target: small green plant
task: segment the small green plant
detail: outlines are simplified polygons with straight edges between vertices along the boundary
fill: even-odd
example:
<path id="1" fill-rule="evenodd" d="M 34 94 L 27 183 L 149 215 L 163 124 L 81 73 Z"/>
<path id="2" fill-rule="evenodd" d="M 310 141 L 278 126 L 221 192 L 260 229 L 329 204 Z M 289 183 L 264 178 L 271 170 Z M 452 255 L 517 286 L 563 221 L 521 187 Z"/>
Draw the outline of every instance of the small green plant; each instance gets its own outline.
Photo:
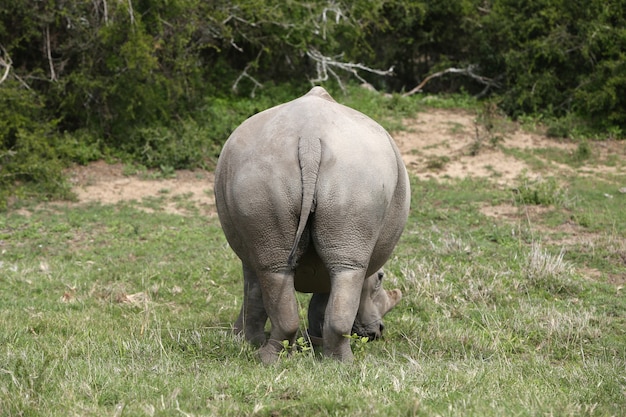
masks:
<path id="1" fill-rule="evenodd" d="M 587 140 L 582 140 L 578 145 L 576 150 L 572 156 L 575 162 L 580 162 L 584 161 L 588 159 L 592 156 L 592 150 L 591 146 Z"/>
<path id="2" fill-rule="evenodd" d="M 621 127 L 617 126 L 612 126 L 607 129 L 607 132 L 609 139 L 617 140 L 622 139 L 625 137 L 625 133 L 623 129 Z"/>
<path id="3" fill-rule="evenodd" d="M 520 179 L 520 185 L 514 189 L 516 202 L 521 204 L 536 205 L 563 205 L 566 201 L 566 190 L 561 187 L 555 178 L 551 177 L 547 179 L 539 178 L 532 180 L 524 173 Z"/>
<path id="4" fill-rule="evenodd" d="M 435 156 L 428 158 L 428 159 L 426 163 L 426 167 L 431 170 L 442 170 L 445 166 L 450 160 L 450 158 L 446 156 Z"/>
<path id="5" fill-rule="evenodd" d="M 296 340 L 292 346 L 288 340 L 282 340 L 283 350 L 280 352 L 279 357 L 283 358 L 289 355 L 298 355 L 305 356 L 313 353 L 313 349 L 306 338 L 300 335 Z"/>
<path id="6" fill-rule="evenodd" d="M 470 146 L 469 153 L 472 156 L 476 156 L 480 151 L 485 142 L 488 142 L 490 146 L 494 147 L 504 140 L 507 128 L 506 124 L 507 120 L 501 113 L 495 102 L 490 101 L 483 104 L 474 121 L 475 133 L 475 139 Z"/>
<path id="7" fill-rule="evenodd" d="M 364 336 L 360 336 L 354 332 L 352 335 L 345 335 L 346 338 L 350 339 L 350 344 L 355 358 L 359 359 L 365 355 L 365 345 L 369 342 L 369 338 Z"/>
<path id="8" fill-rule="evenodd" d="M 160 165 L 160 170 L 163 177 L 164 178 L 175 178 L 176 176 L 175 168 L 169 165 L 162 165 L 164 164 Z"/>
<path id="9" fill-rule="evenodd" d="M 568 124 L 567 120 L 562 119 L 558 119 L 551 122 L 548 126 L 546 130 L 546 136 L 553 138 L 566 138 L 570 136 L 571 128 Z"/>
<path id="10" fill-rule="evenodd" d="M 303 336 L 299 336 L 296 340 L 295 346 L 298 352 L 303 353 L 308 353 L 312 351 L 312 348 L 307 339 L 306 340 Z"/>
<path id="11" fill-rule="evenodd" d="M 138 174 L 139 170 L 141 169 L 133 164 L 124 164 L 122 170 L 122 175 L 127 176 L 132 176 Z M 143 168 L 144 172 L 146 169 L 144 166 Z"/>

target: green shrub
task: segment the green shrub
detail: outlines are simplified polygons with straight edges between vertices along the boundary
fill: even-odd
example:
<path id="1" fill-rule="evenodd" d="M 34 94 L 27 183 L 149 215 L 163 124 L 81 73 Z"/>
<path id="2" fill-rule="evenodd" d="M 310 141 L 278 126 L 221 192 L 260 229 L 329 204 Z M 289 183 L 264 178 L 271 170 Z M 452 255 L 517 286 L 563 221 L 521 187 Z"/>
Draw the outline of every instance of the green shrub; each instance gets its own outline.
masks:
<path id="1" fill-rule="evenodd" d="M 543 0 L 532 2 L 520 2 L 513 0 L 502 0 L 494 2 L 488 13 L 481 20 L 484 26 L 477 41 L 480 49 L 496 46 L 500 57 L 494 61 L 495 66 L 480 66 L 492 76 L 503 75 L 505 84 L 504 89 L 501 93 L 501 104 L 508 113 L 515 116 L 532 113 L 536 113 L 561 118 L 572 112 L 599 128 L 607 129 L 613 126 L 626 127 L 626 103 L 623 92 L 626 82 L 626 70 L 623 51 L 626 45 L 626 22 L 623 1 L 619 0 L 580 2 L 556 2 L 552 0 Z"/>
<path id="2" fill-rule="evenodd" d="M 45 198 L 69 197 L 69 188 L 62 175 L 64 164 L 56 146 L 60 141 L 54 122 L 46 121 L 46 113 L 41 98 L 34 92 L 25 89 L 13 82 L 5 82 L 0 89 L 0 210 L 6 208 L 10 197 L 25 196 L 37 194 Z"/>
<path id="3" fill-rule="evenodd" d="M 151 168 L 162 167 L 169 167 L 176 169 L 202 167 L 207 167 L 206 163 L 208 159 L 216 154 L 215 143 L 211 141 L 206 127 L 200 127 L 193 119 L 188 119 L 171 128 L 162 126 L 139 128 L 134 132 L 128 145 L 122 148 L 132 157 L 134 161 Z"/>
<path id="4" fill-rule="evenodd" d="M 525 174 L 519 178 L 520 184 L 514 189 L 516 201 L 520 204 L 533 205 L 563 205 L 566 201 L 566 195 L 567 191 L 560 186 L 556 180 L 552 177 L 545 179 L 541 178 L 531 179 Z"/>
<path id="5" fill-rule="evenodd" d="M 588 159 L 592 156 L 592 149 L 587 140 L 582 140 L 578 145 L 576 150 L 573 155 L 573 160 L 576 162 L 580 162 L 584 161 Z"/>

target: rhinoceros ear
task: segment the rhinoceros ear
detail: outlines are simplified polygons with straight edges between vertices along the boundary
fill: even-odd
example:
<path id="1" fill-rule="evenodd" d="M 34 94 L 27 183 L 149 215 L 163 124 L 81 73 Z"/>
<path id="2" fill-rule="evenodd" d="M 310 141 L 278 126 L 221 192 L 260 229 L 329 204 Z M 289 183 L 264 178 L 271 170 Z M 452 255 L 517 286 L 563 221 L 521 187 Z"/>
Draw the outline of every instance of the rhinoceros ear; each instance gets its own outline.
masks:
<path id="1" fill-rule="evenodd" d="M 402 298 L 402 293 L 400 289 L 394 289 L 392 290 L 386 290 L 387 296 L 387 304 L 383 313 L 382 314 L 383 316 L 397 305 Z"/>

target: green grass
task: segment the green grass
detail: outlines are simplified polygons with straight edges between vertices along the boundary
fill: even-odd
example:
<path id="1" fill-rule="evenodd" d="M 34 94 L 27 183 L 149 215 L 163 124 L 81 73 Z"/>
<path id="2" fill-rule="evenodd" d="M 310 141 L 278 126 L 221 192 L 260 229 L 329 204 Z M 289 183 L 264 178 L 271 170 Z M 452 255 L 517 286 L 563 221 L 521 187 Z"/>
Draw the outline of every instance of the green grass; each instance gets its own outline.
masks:
<path id="1" fill-rule="evenodd" d="M 566 207 L 541 199 L 563 223 L 586 217 L 589 225 L 577 225 L 593 242 L 562 243 L 563 234 L 547 215 L 528 220 L 523 214 L 528 206 L 509 190 L 491 187 L 486 181 L 413 181 L 412 211 L 407 228 L 387 268 L 387 287 L 401 287 L 405 299 L 387 317 L 385 339 L 355 346 L 356 362 L 346 366 L 305 352 L 284 358 L 275 366 L 261 366 L 251 346 L 229 333 L 241 300 L 241 279 L 238 261 L 226 243 L 216 217 L 205 217 L 192 210 L 186 217 L 157 210 L 147 215 L 143 208 L 155 209 L 168 202 L 168 192 L 144 202 L 64 207 L 50 204 L 10 212 L 0 219 L 0 414 L 4 416 L 51 416 L 288 415 L 421 416 L 444 415 L 562 415 L 621 415 L 626 407 L 626 301 L 623 290 L 626 252 L 623 200 L 604 198 L 604 190 L 591 180 L 565 180 L 574 202 Z M 517 219 L 494 219 L 481 214 L 481 206 L 517 203 L 520 215 Z M 300 296 L 304 329 L 306 296 Z"/>

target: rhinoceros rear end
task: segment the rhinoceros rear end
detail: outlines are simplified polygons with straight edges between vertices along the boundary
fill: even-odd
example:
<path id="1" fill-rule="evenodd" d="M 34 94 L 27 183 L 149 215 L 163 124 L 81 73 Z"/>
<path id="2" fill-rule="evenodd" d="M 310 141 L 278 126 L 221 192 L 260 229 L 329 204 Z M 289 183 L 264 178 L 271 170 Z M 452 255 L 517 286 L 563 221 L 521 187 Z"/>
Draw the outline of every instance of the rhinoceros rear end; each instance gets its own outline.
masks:
<path id="1" fill-rule="evenodd" d="M 242 262 L 244 277 L 244 303 L 234 328 L 252 342 L 263 343 L 259 353 L 264 363 L 276 360 L 285 340 L 293 342 L 298 326 L 298 313 L 295 290 L 324 294 L 323 342 L 326 355 L 349 361 L 352 355 L 346 336 L 361 317 L 378 317 L 374 322 L 382 332 L 382 312 L 372 312 L 376 303 L 363 302 L 363 297 L 379 298 L 382 286 L 364 285 L 367 277 L 375 276 L 389 257 L 399 238 L 408 216 L 410 193 L 408 177 L 399 153 L 389 134 L 378 124 L 363 114 L 335 102 L 323 88 L 315 87 L 305 96 L 262 112 L 249 118 L 234 131 L 224 146 L 216 168 L 215 191 L 218 214 L 227 240 Z M 269 340 L 265 340 L 264 327 L 268 315 L 272 324 Z"/>

